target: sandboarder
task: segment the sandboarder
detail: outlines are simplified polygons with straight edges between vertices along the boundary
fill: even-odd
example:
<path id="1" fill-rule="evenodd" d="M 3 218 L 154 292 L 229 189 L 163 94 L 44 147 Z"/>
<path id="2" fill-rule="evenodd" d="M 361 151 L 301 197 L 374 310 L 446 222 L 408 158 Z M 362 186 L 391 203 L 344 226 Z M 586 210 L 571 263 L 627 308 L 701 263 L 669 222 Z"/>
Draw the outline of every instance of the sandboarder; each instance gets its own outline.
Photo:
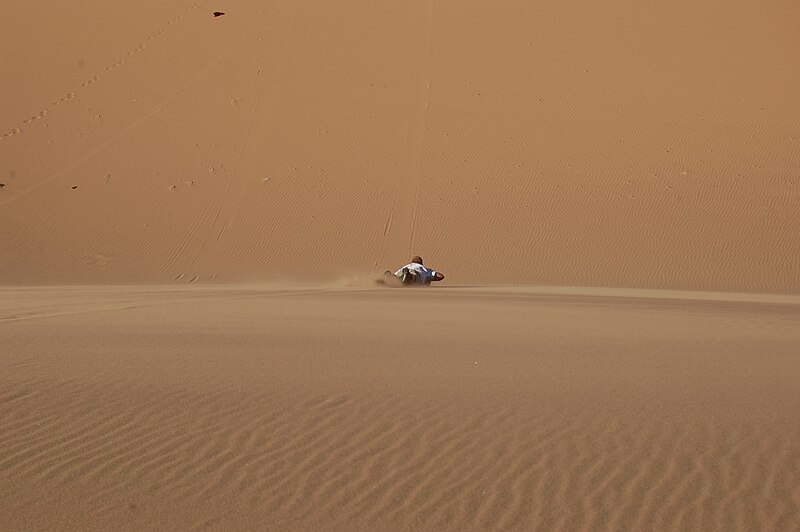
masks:
<path id="1" fill-rule="evenodd" d="M 430 268 L 423 266 L 423 259 L 419 256 L 415 256 L 411 258 L 411 262 L 398 270 L 394 274 L 387 270 L 383 276 L 393 275 L 399 279 L 404 285 L 416 285 L 429 286 L 431 282 L 436 282 L 441 281 L 445 278 L 443 274 Z"/>

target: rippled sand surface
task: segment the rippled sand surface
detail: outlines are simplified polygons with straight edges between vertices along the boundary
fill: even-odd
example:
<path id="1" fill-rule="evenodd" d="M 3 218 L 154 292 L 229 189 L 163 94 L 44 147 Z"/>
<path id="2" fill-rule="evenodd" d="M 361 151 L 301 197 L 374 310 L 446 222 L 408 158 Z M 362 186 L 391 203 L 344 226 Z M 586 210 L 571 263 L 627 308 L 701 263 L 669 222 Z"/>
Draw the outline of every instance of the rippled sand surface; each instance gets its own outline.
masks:
<path id="1" fill-rule="evenodd" d="M 790 530 L 800 528 L 800 385 L 800 303 L 793 297 L 727 295 L 724 299 L 655 292 L 445 288 L 418 290 L 358 288 L 9 288 L 0 290 L 0 510 L 5 529 L 178 529 L 217 528 L 292 530 Z"/>

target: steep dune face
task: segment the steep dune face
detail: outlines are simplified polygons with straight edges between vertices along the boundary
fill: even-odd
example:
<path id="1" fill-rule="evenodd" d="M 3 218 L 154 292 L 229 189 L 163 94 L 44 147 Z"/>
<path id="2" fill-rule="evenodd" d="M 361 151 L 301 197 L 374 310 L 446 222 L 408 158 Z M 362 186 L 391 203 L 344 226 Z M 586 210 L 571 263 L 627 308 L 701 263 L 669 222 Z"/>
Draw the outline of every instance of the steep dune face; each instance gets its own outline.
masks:
<path id="1" fill-rule="evenodd" d="M 504 1 L 320 2 L 146 2 L 121 6 L 92 1 L 69 7 L 38 1 L 4 8 L 12 23 L 2 34 L 4 83 L 0 107 L 0 278 L 5 283 L 159 282 L 333 277 L 344 273 L 381 271 L 419 253 L 459 283 L 503 282 L 787 292 L 800 293 L 800 105 L 795 92 L 800 83 L 800 38 L 793 24 L 800 14 L 797 2 L 713 1 L 579 3 Z"/>

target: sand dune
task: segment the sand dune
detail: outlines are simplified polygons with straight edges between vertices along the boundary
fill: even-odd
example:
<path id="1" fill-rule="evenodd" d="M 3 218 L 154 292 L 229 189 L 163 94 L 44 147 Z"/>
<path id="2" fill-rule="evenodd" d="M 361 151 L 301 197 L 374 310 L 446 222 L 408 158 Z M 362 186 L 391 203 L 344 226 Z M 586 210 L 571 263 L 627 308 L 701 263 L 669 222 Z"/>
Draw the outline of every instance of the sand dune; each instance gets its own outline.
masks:
<path id="1" fill-rule="evenodd" d="M 797 389 L 798 302 L 749 302 L 527 293 L 523 290 L 260 289 L 228 288 L 169 289 L 141 287 L 87 290 L 83 297 L 77 289 L 17 289 L 0 291 L 3 372 L 0 378 L 0 510 L 6 528 L 189 528 L 305 530 L 623 529 L 786 530 L 800 527 L 800 488 L 794 466 L 800 458 Z M 43 301 L 63 301 L 34 314 Z"/>
<path id="2" fill-rule="evenodd" d="M 78 6 L 29 1 L 6 7 L 7 31 L 2 32 L 4 93 L 0 101 L 0 277 L 3 283 L 105 283 L 333 278 L 343 273 L 384 271 L 418 252 L 464 283 L 510 283 L 799 293 L 798 234 L 800 230 L 800 107 L 796 94 L 800 40 L 792 22 L 800 16 L 797 2 L 652 2 L 588 4 L 458 1 L 365 2 L 145 2 L 124 6 L 91 0 Z"/>
<path id="3" fill-rule="evenodd" d="M 440 0 L 311 2 L 200 0 L 61 3 L 33 0 L 3 6 L 0 50 L 0 529 L 512 530 L 800 530 L 798 360 L 800 349 L 800 98 L 800 3 L 784 0 L 555 2 Z M 413 253 L 447 275 L 444 285 L 427 291 L 377 288 L 374 277 L 406 262 Z"/>

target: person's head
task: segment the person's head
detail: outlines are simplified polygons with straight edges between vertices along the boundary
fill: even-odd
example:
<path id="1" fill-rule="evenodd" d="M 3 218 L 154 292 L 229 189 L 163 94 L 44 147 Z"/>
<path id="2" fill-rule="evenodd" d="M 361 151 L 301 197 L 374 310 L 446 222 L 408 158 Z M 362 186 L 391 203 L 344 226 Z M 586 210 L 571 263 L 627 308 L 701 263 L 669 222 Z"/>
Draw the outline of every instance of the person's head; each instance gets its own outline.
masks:
<path id="1" fill-rule="evenodd" d="M 414 256 L 411 258 L 411 262 L 413 263 L 417 263 L 423 265 L 423 259 L 419 256 Z"/>

